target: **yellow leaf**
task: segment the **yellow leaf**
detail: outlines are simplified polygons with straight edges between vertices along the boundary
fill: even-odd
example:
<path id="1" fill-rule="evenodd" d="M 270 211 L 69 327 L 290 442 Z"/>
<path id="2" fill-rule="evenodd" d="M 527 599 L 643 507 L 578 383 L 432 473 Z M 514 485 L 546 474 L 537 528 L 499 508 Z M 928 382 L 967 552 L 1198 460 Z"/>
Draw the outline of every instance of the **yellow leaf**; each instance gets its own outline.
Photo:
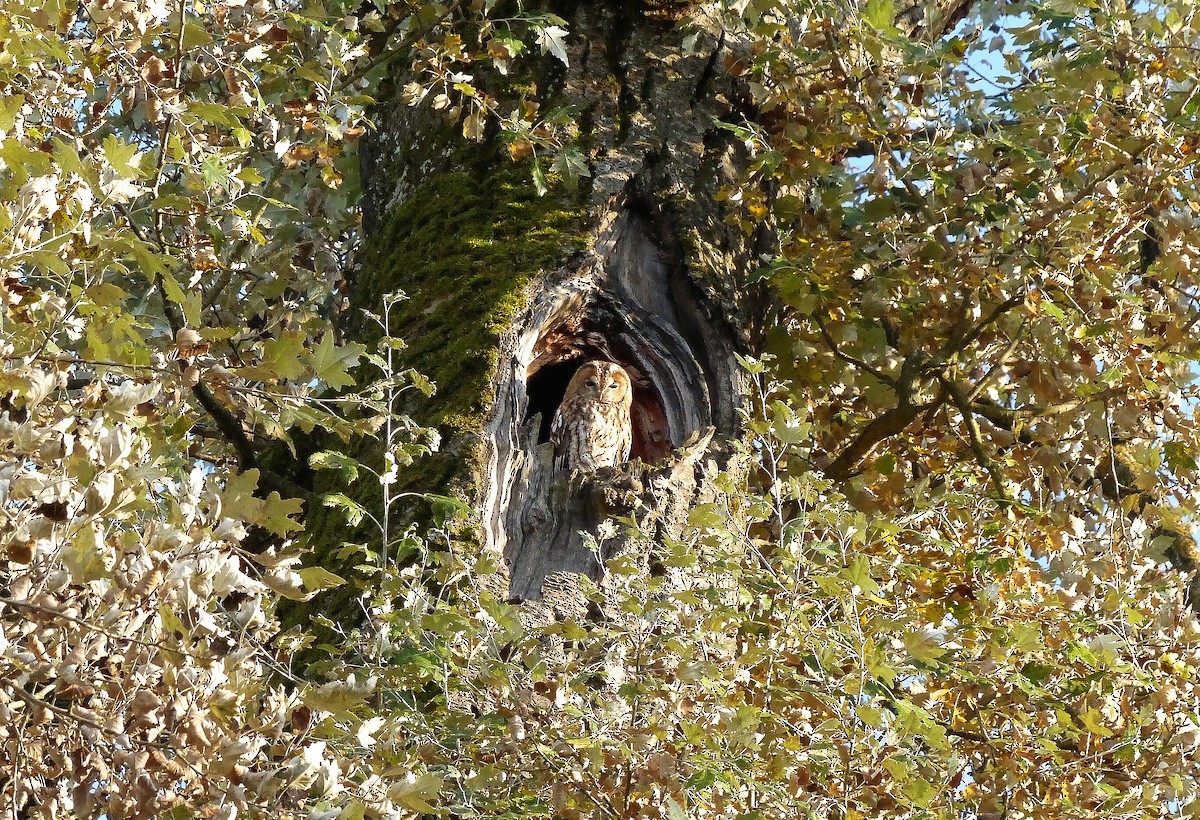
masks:
<path id="1" fill-rule="evenodd" d="M 253 495 L 258 483 L 260 472 L 256 469 L 251 469 L 229 477 L 222 495 L 222 516 L 250 523 L 258 523 L 262 515 L 265 502 Z"/>
<path id="2" fill-rule="evenodd" d="M 271 492 L 261 510 L 261 517 L 255 522 L 277 535 L 285 536 L 294 531 L 302 529 L 303 525 L 292 516 L 299 516 L 303 509 L 303 502 L 299 499 L 294 498 L 284 499 L 276 492 Z"/>

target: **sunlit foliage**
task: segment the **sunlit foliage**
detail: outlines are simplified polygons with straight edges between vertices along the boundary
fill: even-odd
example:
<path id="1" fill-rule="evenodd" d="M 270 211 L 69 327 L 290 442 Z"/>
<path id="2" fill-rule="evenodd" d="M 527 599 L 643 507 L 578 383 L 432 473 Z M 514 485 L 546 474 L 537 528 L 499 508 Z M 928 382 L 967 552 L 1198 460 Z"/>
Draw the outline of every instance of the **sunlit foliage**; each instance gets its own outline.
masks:
<path id="1" fill-rule="evenodd" d="M 755 358 L 743 361 L 754 388 L 730 472 L 708 466 L 719 500 L 693 509 L 685 538 L 665 544 L 641 533 L 662 572 L 648 576 L 633 555 L 616 558 L 596 611 L 536 629 L 503 599 L 453 500 L 438 497 L 427 528 L 400 529 L 391 515 L 396 468 L 438 446 L 437 434 L 401 413 L 404 392 L 431 387 L 397 363 L 406 333 L 379 304 L 377 350 L 347 337 L 342 312 L 359 242 L 357 141 L 385 77 L 414 105 L 442 111 L 460 149 L 500 140 L 539 193 L 586 177 L 590 159 L 570 109 L 542 109 L 529 65 L 569 61 L 569 21 L 521 3 L 308 4 L 274 0 L 0 1 L 0 681 L 0 807 L 15 817 L 833 817 L 1160 817 L 1197 815 L 1200 635 L 1183 591 L 1196 559 L 1191 529 L 1198 497 L 1195 407 L 1200 25 L 1191 3 L 1108 0 L 955 4 L 957 16 L 900 31 L 892 1 L 648 4 L 684 32 L 723 34 L 715 69 L 742 79 L 751 104 L 724 124 L 752 158 L 743 180 L 718 192 L 734 229 L 774 237 L 758 269 L 732 272 L 731 291 L 769 294 Z M 325 503 L 373 526 L 378 542 L 345 549 L 362 560 L 361 623 L 307 669 L 292 660 L 313 641 L 303 626 L 281 634 L 274 605 L 344 582 L 304 559 L 305 506 Z M 339 495 L 317 500 L 271 466 L 300 438 L 317 432 L 327 444 L 310 467 L 376 477 L 383 489 L 378 510 Z M 385 441 L 382 464 L 359 464 L 337 448 L 358 435 Z"/>

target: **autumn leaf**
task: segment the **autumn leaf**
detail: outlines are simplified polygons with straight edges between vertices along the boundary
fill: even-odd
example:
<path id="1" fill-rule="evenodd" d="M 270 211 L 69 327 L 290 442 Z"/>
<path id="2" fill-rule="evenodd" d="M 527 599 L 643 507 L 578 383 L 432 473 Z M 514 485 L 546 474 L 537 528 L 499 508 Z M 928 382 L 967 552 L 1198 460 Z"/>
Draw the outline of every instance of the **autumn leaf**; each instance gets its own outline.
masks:
<path id="1" fill-rule="evenodd" d="M 562 62 L 564 66 L 570 66 L 566 50 L 565 38 L 568 30 L 558 25 L 551 25 L 537 29 L 537 41 L 542 52 L 551 54 Z"/>
<path id="2" fill-rule="evenodd" d="M 258 469 L 250 469 L 228 477 L 221 495 L 222 503 L 222 512 L 224 516 L 249 523 L 257 523 L 265 507 L 265 501 L 254 496 L 259 480 L 260 473 Z"/>

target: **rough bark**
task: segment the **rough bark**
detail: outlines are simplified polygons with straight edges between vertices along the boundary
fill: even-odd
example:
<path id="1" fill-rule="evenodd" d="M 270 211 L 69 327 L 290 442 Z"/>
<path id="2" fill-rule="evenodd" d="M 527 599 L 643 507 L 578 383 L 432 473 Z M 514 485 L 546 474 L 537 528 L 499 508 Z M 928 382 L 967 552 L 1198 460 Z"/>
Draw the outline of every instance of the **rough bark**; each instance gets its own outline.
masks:
<path id="1" fill-rule="evenodd" d="M 639 470 L 601 474 L 574 481 L 552 469 L 547 426 L 570 375 L 581 362 L 597 358 L 620 361 L 634 378 L 634 459 L 658 465 L 698 430 L 718 426 L 725 434 L 733 431 L 738 395 L 733 343 L 723 322 L 696 287 L 654 242 L 646 217 L 620 205 L 583 265 L 571 267 L 535 293 L 530 308 L 517 318 L 501 358 L 509 366 L 496 374 L 495 402 L 485 428 L 486 468 L 481 507 L 485 545 L 502 554 L 512 570 L 511 596 L 538 600 L 541 576 L 557 571 L 576 571 L 598 576 L 597 562 L 580 539 L 579 530 L 592 531 L 601 520 L 643 504 L 661 514 L 665 503 L 661 497 L 645 498 Z"/>
<path id="2" fill-rule="evenodd" d="M 748 348 L 770 319 L 770 294 L 747 283 L 770 239 L 768 228 L 755 237 L 729 228 L 718 193 L 737 179 L 747 160 L 742 145 L 722 124 L 755 117 L 743 87 L 722 66 L 741 46 L 727 32 L 680 29 L 668 3 L 608 2 L 558 7 L 571 24 L 569 67 L 547 57 L 536 80 L 546 106 L 575 106 L 592 173 L 576 195 L 559 192 L 536 202 L 499 145 L 466 146 L 442 113 L 396 99 L 380 107 L 377 129 L 363 145 L 365 226 L 370 238 L 353 299 L 356 307 L 377 312 L 381 294 L 403 289 L 414 307 L 402 321 L 413 346 L 406 364 L 434 376 L 440 395 L 417 412 L 449 433 L 444 454 L 412 478 L 412 490 L 448 485 L 478 510 L 483 547 L 503 557 L 511 570 L 511 596 L 533 602 L 543 597 L 543 578 L 578 572 L 599 578 L 599 564 L 580 534 L 613 513 L 634 511 L 666 532 L 678 530 L 702 485 L 700 449 L 674 455 L 681 444 L 735 435 L 742 391 L 735 352 Z M 619 361 L 635 376 L 633 465 L 574 480 L 549 471 L 546 442 L 550 418 L 574 369 L 591 357 Z M 897 23 L 908 32 L 938 34 L 970 4 L 947 0 L 945 14 L 933 6 L 900 10 Z M 309 520 L 319 551 L 332 551 L 345 534 L 339 524 Z M 464 235 L 472 239 L 470 248 L 444 252 Z"/>
<path id="3" fill-rule="evenodd" d="M 512 573 L 511 596 L 532 602 L 542 598 L 542 577 L 572 571 L 600 579 L 597 560 L 580 535 L 614 513 L 637 511 L 641 518 L 677 531 L 698 488 L 695 446 L 682 458 L 672 453 L 705 430 L 725 436 L 735 433 L 742 390 L 734 352 L 744 347 L 749 308 L 737 300 L 739 280 L 750 267 L 754 249 L 726 226 L 716 192 L 735 177 L 743 161 L 741 147 L 717 122 L 736 113 L 737 85 L 711 71 L 727 44 L 716 31 L 699 38 L 696 52 L 684 55 L 683 36 L 673 20 L 649 14 L 637 3 L 582 4 L 571 16 L 570 68 L 548 59 L 538 85 L 549 90 L 545 105 L 577 105 L 592 159 L 591 178 L 575 198 L 558 192 L 562 208 L 575 211 L 579 230 L 564 238 L 559 264 L 519 270 L 531 260 L 514 259 L 503 332 L 479 340 L 479 358 L 489 360 L 488 372 L 473 394 L 455 396 L 436 412 L 444 419 L 468 419 L 448 442 L 449 457 L 463 467 L 450 476 L 458 492 L 479 511 L 483 546 L 504 557 Z M 417 231 L 395 225 L 396 215 L 444 175 L 467 173 L 478 185 L 496 188 L 490 176 L 512 162 L 490 146 L 466 151 L 437 112 L 395 102 L 381 112 L 379 131 L 365 145 L 366 226 L 378 238 L 363 273 L 372 280 L 355 295 L 365 309 L 383 292 L 401 288 L 417 303 L 445 301 L 411 269 L 386 282 L 387 256 L 403 250 Z M 619 361 L 635 378 L 633 465 L 574 479 L 549 469 L 546 441 L 550 419 L 575 368 L 594 357 Z M 454 391 L 464 375 L 443 370 L 434 377 Z M 416 357 L 405 364 L 428 370 Z M 496 211 L 506 205 L 497 192 Z"/>

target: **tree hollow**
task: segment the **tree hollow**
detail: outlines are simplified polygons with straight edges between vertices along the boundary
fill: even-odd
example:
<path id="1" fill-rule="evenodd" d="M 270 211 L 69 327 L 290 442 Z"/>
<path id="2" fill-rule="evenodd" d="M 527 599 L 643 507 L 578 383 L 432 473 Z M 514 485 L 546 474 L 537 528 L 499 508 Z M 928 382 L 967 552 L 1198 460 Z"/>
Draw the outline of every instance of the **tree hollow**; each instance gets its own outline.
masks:
<path id="1" fill-rule="evenodd" d="M 549 277 L 514 323 L 504 346 L 507 361 L 497 370 L 496 401 L 486 425 L 487 483 L 483 514 L 485 546 L 505 559 L 510 575 L 510 598 L 541 601 L 543 579 L 552 572 L 579 572 L 599 578 L 601 556 L 594 555 L 582 535 L 612 515 L 647 509 L 655 502 L 641 500 L 643 471 L 668 461 L 673 451 L 700 431 L 711 428 L 724 435 L 734 432 L 740 391 L 733 335 L 720 312 L 688 276 L 680 253 L 653 208 L 626 196 L 612 209 L 591 249 Z M 549 426 L 572 375 L 583 363 L 598 359 L 619 362 L 629 373 L 634 386 L 632 465 L 573 478 L 553 470 Z"/>

